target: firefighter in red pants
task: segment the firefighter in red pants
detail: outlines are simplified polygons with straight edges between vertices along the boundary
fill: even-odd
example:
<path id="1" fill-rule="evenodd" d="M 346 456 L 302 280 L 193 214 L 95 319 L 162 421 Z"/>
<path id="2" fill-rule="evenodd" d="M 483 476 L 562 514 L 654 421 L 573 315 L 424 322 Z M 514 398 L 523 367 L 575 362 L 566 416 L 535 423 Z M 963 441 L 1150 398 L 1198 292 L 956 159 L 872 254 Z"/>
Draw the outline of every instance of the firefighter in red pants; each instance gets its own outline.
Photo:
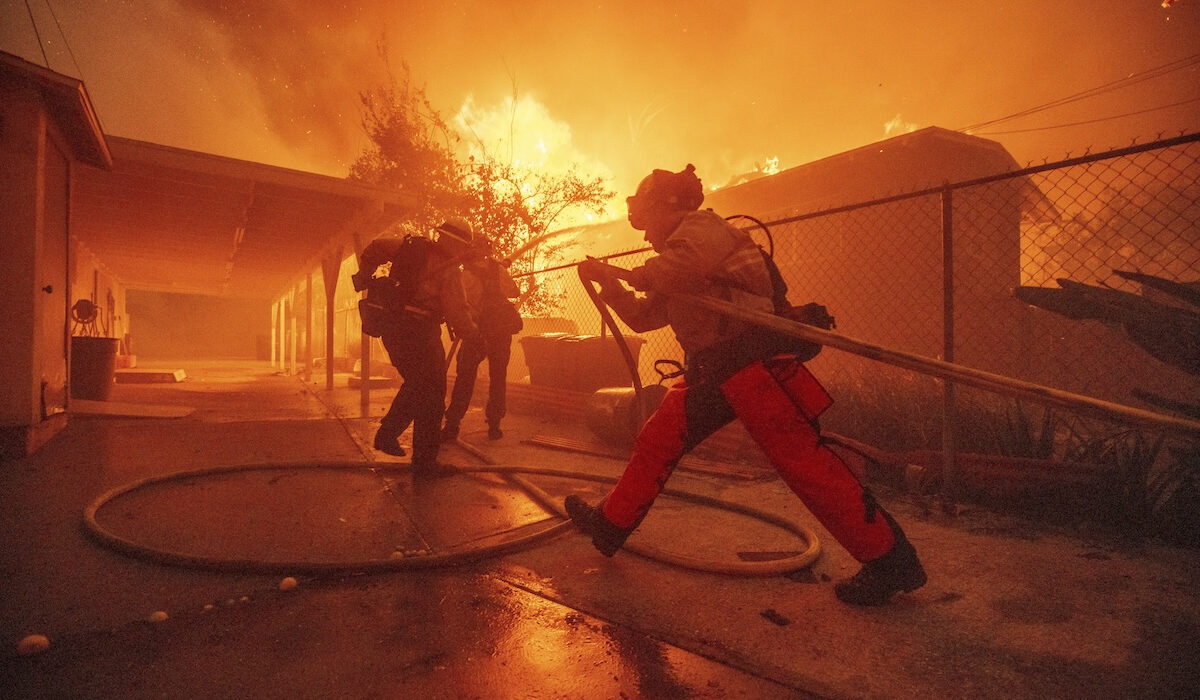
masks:
<path id="1" fill-rule="evenodd" d="M 583 274 L 601 284 L 601 296 L 633 331 L 642 332 L 671 325 L 685 353 L 685 379 L 671 387 L 636 439 L 630 461 L 617 484 L 598 506 L 591 506 L 577 496 L 568 496 L 564 505 L 571 519 L 605 556 L 612 556 L 643 518 L 682 456 L 718 429 L 735 419 L 740 420 L 788 485 L 829 532 L 863 566 L 857 575 L 834 586 L 837 597 L 847 603 L 866 605 L 886 604 L 897 592 L 916 590 L 927 578 L 914 549 L 894 519 L 873 499 L 843 462 L 821 441 L 816 419 L 831 403 L 830 397 L 794 354 L 781 353 L 777 335 L 690 304 L 672 293 L 716 296 L 748 309 L 772 312 L 772 281 L 761 252 L 747 235 L 711 211 L 698 211 L 704 196 L 692 165 L 677 173 L 658 169 L 641 181 L 634 196 L 627 198 L 629 222 L 642 232 L 657 254 L 635 269 L 618 272 L 645 296 L 636 295 L 617 279 L 618 269 L 590 259 L 581 264 Z"/>

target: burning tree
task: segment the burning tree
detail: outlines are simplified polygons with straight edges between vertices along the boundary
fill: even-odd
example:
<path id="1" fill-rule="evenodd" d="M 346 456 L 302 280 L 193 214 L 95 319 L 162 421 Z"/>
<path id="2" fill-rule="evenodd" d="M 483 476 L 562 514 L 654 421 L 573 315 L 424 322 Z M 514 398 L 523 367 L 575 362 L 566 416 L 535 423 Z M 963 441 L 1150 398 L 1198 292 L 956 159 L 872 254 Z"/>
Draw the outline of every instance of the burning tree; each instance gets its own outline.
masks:
<path id="1" fill-rule="evenodd" d="M 606 187 L 601 177 L 585 177 L 572 168 L 560 174 L 522 164 L 510 157 L 506 162 L 489 154 L 483 143 L 475 136 L 475 156 L 455 157 L 462 138 L 429 102 L 423 88 L 412 86 L 408 64 L 403 64 L 398 78 L 389 66 L 389 81 L 385 86 L 361 93 L 363 129 L 371 142 L 350 167 L 350 177 L 374 184 L 400 188 L 416 195 L 421 207 L 413 218 L 399 225 L 403 232 L 425 234 L 446 217 L 463 217 L 490 239 L 495 257 L 510 262 L 514 276 L 532 271 L 536 265 L 552 261 L 570 241 L 570 236 L 553 228 L 567 212 L 600 215 L 614 193 Z M 518 281 L 525 287 L 520 304 L 525 315 L 543 315 L 551 312 L 561 294 L 538 284 L 535 276 L 521 276 Z M 386 62 L 386 48 L 381 42 L 380 52 Z"/>
<path id="2" fill-rule="evenodd" d="M 600 215 L 613 193 L 599 177 L 587 178 L 572 170 L 562 174 L 553 174 L 488 158 L 469 160 L 469 170 L 463 181 L 463 190 L 471 204 L 467 215 L 475 229 L 489 236 L 496 258 L 511 262 L 511 271 L 515 276 L 532 271 L 538 263 L 557 259 L 563 248 L 571 242 L 570 231 L 557 231 L 553 227 L 562 215 L 572 209 Z M 525 287 L 522 297 L 522 310 L 529 315 L 545 315 L 551 312 L 564 292 L 556 292 L 537 284 L 536 276 L 521 277 Z"/>
<path id="3" fill-rule="evenodd" d="M 386 187 L 394 187 L 414 194 L 419 207 L 413 218 L 398 225 L 403 233 L 425 234 L 446 217 L 445 212 L 462 208 L 462 168 L 454 155 L 454 146 L 460 139 L 430 104 L 423 87 L 412 86 L 409 66 L 404 62 L 399 78 L 389 67 L 387 85 L 360 93 L 363 128 L 370 142 L 350 166 L 348 178 Z M 386 63 L 386 51 L 381 43 L 380 52 Z"/>

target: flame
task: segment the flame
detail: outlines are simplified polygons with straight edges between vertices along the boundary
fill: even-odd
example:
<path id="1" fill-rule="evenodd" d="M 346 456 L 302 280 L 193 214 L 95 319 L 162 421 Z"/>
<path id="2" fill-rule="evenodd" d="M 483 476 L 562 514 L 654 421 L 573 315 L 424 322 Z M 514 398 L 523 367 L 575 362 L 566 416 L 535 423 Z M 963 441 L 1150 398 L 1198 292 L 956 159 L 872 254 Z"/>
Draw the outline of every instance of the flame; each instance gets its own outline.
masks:
<path id="1" fill-rule="evenodd" d="M 553 172 L 563 172 L 572 164 L 584 166 L 586 171 L 609 176 L 607 167 L 578 150 L 573 144 L 571 127 L 565 122 L 555 118 L 546 107 L 535 98 L 527 95 L 515 100 L 509 96 L 493 106 L 483 106 L 476 103 L 473 96 L 468 96 L 452 120 L 452 124 L 465 138 L 469 155 L 477 157 L 488 156 L 520 166 Z"/>
<path id="2" fill-rule="evenodd" d="M 781 169 L 779 156 L 772 156 L 764 159 L 762 163 L 755 161 L 752 170 L 732 176 L 727 182 L 708 185 L 708 192 L 714 192 L 726 187 L 733 187 L 763 177 L 777 174 Z"/>
<path id="3" fill-rule="evenodd" d="M 585 178 L 600 177 L 612 183 L 613 173 L 607 165 L 574 146 L 571 125 L 554 116 L 547 107 L 530 94 L 517 99 L 507 97 L 490 106 L 481 105 L 471 96 L 467 97 L 451 121 L 451 125 L 463 136 L 468 156 L 479 158 L 489 157 L 508 162 L 517 167 L 530 169 L 547 176 L 562 175 L 571 170 Z M 566 213 L 555 225 L 566 228 L 594 221 L 594 216 L 581 213 Z M 624 214 L 614 203 L 604 218 L 615 218 Z M 522 183 L 522 194 L 529 195 L 533 193 L 533 183 Z"/>

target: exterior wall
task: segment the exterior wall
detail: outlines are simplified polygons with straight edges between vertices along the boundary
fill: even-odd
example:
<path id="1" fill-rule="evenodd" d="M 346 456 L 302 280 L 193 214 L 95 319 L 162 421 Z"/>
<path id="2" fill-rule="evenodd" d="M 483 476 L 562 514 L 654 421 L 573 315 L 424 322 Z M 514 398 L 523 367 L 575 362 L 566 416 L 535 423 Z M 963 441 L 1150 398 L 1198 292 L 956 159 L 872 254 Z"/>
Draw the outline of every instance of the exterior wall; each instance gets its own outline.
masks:
<path id="1" fill-rule="evenodd" d="M 35 323 L 34 299 L 37 240 L 41 230 L 42 166 L 46 121 L 38 94 L 0 84 L 0 182 L 0 233 L 4 241 L 4 253 L 0 257 L 0 316 L 5 319 L 4 341 L 0 348 L 0 426 L 31 426 L 40 420 L 35 401 L 33 343 Z"/>
<path id="2" fill-rule="evenodd" d="M 0 85 L 0 231 L 5 249 L 0 258 L 0 318 L 5 319 L 4 338 L 0 351 L 0 455 L 11 457 L 31 452 L 65 425 L 66 373 L 65 307 L 68 290 L 66 282 L 67 190 L 71 160 L 63 138 L 48 119 L 38 92 L 16 85 Z M 47 173 L 54 191 L 47 191 Z"/>

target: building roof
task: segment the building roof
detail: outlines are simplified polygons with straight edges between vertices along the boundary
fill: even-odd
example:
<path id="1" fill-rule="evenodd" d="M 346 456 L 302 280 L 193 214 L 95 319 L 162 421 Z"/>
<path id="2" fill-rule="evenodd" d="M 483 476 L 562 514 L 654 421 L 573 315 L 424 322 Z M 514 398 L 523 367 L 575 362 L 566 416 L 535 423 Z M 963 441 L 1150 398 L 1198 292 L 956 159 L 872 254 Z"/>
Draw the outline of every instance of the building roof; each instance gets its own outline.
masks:
<path id="1" fill-rule="evenodd" d="M 1019 169 L 1019 165 L 1000 143 L 938 127 L 928 127 L 917 131 L 870 144 L 785 170 L 776 174 L 707 193 L 704 205 L 726 214 L 745 213 L 760 218 L 815 211 L 979 178 Z"/>
<path id="2" fill-rule="evenodd" d="M 875 200 L 1018 170 L 1019 165 L 1002 145 L 997 142 L 937 127 L 930 127 L 836 154 L 770 175 L 758 175 L 707 193 L 701 208 L 710 208 L 723 215 L 749 215 L 766 222 Z M 623 218 L 584 227 L 591 254 L 603 255 L 643 246 L 642 233 L 636 231 Z M 1048 206 L 1039 190 L 1022 181 L 1023 206 Z"/>
<path id="3" fill-rule="evenodd" d="M 94 257 L 98 265 L 127 289 L 264 299 L 278 298 L 331 255 L 349 255 L 413 209 L 411 196 L 349 180 L 105 135 L 82 82 L 0 51 L 0 79 L 6 84 L 25 85 L 41 93 L 49 114 L 67 138 L 81 166 L 72 169 L 70 232 L 73 240 Z"/>
<path id="4" fill-rule="evenodd" d="M 111 168 L 112 158 L 97 115 L 82 81 L 53 71 L 8 53 L 0 52 L 0 82 L 27 86 L 41 94 L 50 116 L 68 141 L 76 159 L 100 168 Z"/>
<path id="5" fill-rule="evenodd" d="M 326 255 L 350 255 L 396 221 L 412 213 L 411 196 L 339 178 L 110 136 L 113 159 L 111 171 L 79 167 L 73 180 L 71 229 L 73 237 L 97 259 L 101 266 L 128 289 L 265 299 L 276 298 L 321 264 Z"/>

